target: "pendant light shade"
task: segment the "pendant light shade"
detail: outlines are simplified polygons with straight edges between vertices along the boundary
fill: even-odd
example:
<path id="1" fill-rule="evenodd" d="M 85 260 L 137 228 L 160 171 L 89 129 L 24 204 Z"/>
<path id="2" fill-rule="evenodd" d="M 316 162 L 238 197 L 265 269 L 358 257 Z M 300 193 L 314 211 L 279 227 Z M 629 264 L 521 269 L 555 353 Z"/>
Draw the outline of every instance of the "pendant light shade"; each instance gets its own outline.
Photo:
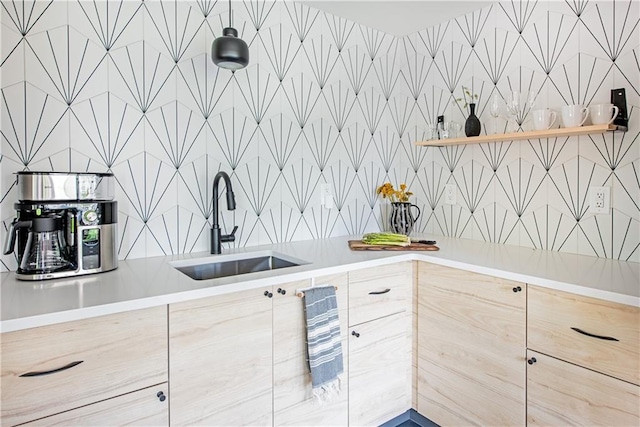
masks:
<path id="1" fill-rule="evenodd" d="M 232 16 L 231 7 L 231 0 L 229 0 L 229 27 L 223 29 L 223 35 L 215 39 L 212 44 L 211 51 L 212 60 L 218 67 L 234 71 L 246 67 L 249 62 L 249 50 L 245 41 L 238 37 L 238 33 L 236 29 L 232 27 L 231 16 Z"/>
<path id="2" fill-rule="evenodd" d="M 237 37 L 237 31 L 231 27 L 223 28 L 223 36 L 217 38 L 213 41 L 211 49 L 211 54 L 213 62 L 218 66 L 225 69 L 236 70 L 246 67 L 249 62 L 249 50 L 245 41 Z"/>

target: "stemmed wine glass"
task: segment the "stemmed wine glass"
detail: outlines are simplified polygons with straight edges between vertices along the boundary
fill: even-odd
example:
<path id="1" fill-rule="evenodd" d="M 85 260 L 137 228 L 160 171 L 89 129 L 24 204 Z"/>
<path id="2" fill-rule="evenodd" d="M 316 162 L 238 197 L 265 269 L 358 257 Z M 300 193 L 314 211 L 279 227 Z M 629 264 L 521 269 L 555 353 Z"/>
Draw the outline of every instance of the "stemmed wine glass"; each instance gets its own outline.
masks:
<path id="1" fill-rule="evenodd" d="M 521 93 L 518 91 L 510 91 L 507 97 L 506 104 L 509 114 L 513 120 L 515 124 L 515 129 L 516 131 L 519 125 L 518 121 L 521 111 Z"/>
<path id="2" fill-rule="evenodd" d="M 500 115 L 500 110 L 502 99 L 497 91 L 493 93 L 490 103 L 490 114 L 493 118 L 494 126 L 494 134 L 498 133 L 498 122 L 497 120 Z"/>
<path id="3" fill-rule="evenodd" d="M 535 91 L 531 90 L 529 90 L 527 96 L 527 101 L 528 111 L 526 112 L 525 117 L 528 116 L 532 116 L 532 112 L 533 112 L 537 97 L 537 93 Z"/>

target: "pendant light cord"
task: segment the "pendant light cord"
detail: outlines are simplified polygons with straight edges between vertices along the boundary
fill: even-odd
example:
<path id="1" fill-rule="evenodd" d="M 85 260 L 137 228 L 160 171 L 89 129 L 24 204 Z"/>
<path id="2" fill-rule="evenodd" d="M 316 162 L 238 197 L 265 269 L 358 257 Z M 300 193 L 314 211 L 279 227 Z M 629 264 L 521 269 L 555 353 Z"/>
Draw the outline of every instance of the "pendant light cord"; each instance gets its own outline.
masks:
<path id="1" fill-rule="evenodd" d="M 231 4 L 231 0 L 229 0 L 229 27 L 232 27 L 232 13 Z"/>

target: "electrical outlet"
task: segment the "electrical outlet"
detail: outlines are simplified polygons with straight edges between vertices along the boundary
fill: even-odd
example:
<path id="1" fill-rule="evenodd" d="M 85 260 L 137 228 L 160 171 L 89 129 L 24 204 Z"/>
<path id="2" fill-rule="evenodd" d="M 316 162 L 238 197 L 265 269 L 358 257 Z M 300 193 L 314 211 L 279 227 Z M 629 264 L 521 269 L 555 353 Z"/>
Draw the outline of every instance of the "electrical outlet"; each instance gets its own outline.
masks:
<path id="1" fill-rule="evenodd" d="M 456 191 L 457 189 L 455 184 L 446 184 L 445 186 L 444 199 L 444 203 L 448 205 L 455 205 L 456 203 Z"/>
<path id="2" fill-rule="evenodd" d="M 333 208 L 333 196 L 331 186 L 331 184 L 327 183 L 323 183 L 321 184 L 320 185 L 320 189 L 321 205 L 328 209 L 329 209 Z"/>
<path id="3" fill-rule="evenodd" d="M 610 187 L 589 187 L 589 212 L 596 214 L 609 214 L 610 208 Z"/>

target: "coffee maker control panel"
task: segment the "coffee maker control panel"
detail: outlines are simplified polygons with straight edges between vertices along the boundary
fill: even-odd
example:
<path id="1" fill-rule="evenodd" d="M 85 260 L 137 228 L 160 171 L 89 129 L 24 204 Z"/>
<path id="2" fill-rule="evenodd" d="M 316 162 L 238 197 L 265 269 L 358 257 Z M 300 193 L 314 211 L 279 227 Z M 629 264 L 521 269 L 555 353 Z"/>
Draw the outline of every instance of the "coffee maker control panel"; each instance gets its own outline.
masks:
<path id="1" fill-rule="evenodd" d="M 100 268 L 100 228 L 88 228 L 82 230 L 81 238 L 82 246 L 81 252 L 82 264 L 83 269 L 87 270 Z"/>
<path id="2" fill-rule="evenodd" d="M 93 209 L 89 209 L 91 210 L 86 210 L 83 214 L 83 219 L 85 224 L 96 224 L 98 220 L 98 213 Z"/>

